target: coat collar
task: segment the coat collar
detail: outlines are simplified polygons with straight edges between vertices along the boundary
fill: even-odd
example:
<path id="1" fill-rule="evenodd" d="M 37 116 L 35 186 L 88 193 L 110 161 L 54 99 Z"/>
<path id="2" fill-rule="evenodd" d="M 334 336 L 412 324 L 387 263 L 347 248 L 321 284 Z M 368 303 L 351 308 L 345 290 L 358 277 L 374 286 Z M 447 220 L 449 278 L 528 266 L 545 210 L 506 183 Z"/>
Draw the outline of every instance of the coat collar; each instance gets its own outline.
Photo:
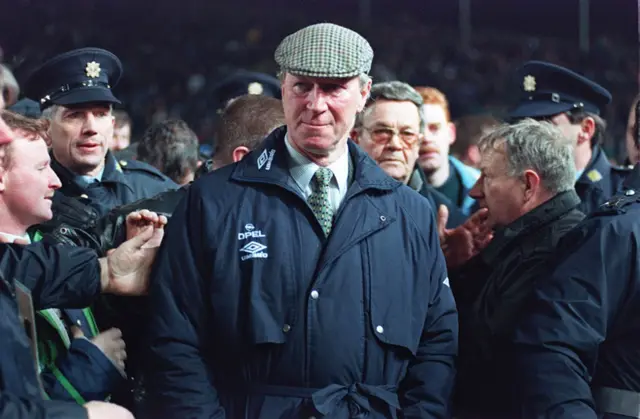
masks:
<path id="1" fill-rule="evenodd" d="M 493 239 L 481 254 L 483 261 L 489 265 L 496 263 L 501 254 L 504 249 L 512 244 L 517 239 L 534 231 L 574 209 L 581 203 L 580 199 L 574 190 L 570 190 L 559 194 L 525 214 L 507 226 L 497 230 Z"/>
<path id="2" fill-rule="evenodd" d="M 289 170 L 288 152 L 285 145 L 284 140 L 287 128 L 282 126 L 273 131 L 264 141 L 262 145 L 247 155 L 244 159 L 237 163 L 231 176 L 232 179 L 241 182 L 274 184 L 291 190 L 298 189 L 292 186 L 293 182 Z M 387 190 L 394 190 L 402 184 L 388 176 L 371 158 L 354 143 L 349 139 L 348 147 L 351 161 L 354 165 L 354 175 L 353 182 L 349 189 L 364 190 L 368 189 Z"/>
<path id="3" fill-rule="evenodd" d="M 76 179 L 77 175 L 57 161 L 51 152 L 51 166 L 60 179 L 62 184 L 62 189 L 70 188 L 74 189 L 77 193 L 82 193 L 85 188 L 82 184 L 78 183 Z M 116 160 L 112 153 L 108 151 L 105 158 L 105 166 L 101 181 L 101 183 L 107 183 L 107 182 L 127 184 L 120 165 Z"/>
<path id="4" fill-rule="evenodd" d="M 591 184 L 600 182 L 605 176 L 607 176 L 612 166 L 600 146 L 593 147 L 593 154 L 591 160 L 578 180 L 577 183 Z"/>

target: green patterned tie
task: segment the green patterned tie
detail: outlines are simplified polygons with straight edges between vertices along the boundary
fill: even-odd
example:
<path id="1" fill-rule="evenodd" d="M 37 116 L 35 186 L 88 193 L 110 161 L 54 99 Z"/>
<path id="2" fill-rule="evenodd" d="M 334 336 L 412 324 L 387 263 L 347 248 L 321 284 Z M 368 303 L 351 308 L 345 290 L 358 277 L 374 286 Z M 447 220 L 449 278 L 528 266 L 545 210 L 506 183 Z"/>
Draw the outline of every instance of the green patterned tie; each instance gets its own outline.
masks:
<path id="1" fill-rule="evenodd" d="M 326 236 L 329 236 L 332 227 L 333 219 L 333 210 L 329 198 L 329 187 L 333 174 L 331 170 L 327 168 L 319 168 L 314 175 L 314 190 L 308 199 L 308 202 L 321 226 Z"/>

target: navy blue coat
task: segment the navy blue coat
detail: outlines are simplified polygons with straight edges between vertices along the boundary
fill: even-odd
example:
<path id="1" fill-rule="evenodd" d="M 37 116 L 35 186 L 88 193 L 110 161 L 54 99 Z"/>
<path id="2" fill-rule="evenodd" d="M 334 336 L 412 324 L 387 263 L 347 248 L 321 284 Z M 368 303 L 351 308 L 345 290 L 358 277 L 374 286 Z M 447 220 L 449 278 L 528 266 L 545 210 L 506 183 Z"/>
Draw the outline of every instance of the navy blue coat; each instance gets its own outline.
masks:
<path id="1" fill-rule="evenodd" d="M 86 409 L 75 403 L 56 401 L 44 401 L 40 391 L 30 349 L 29 340 L 19 319 L 15 291 L 15 279 L 20 280 L 32 293 L 33 302 L 35 310 L 53 307 L 85 307 L 100 293 L 100 268 L 94 252 L 89 249 L 46 245 L 38 243 L 26 246 L 0 244 L 0 333 L 1 338 L 0 363 L 0 419 L 27 419 L 87 418 Z"/>
<path id="2" fill-rule="evenodd" d="M 640 265 L 640 167 L 636 166 L 633 173 L 635 190 L 612 199 L 565 236 L 560 245 L 561 252 L 554 263 L 551 274 L 541 278 L 530 312 L 515 334 L 517 349 L 517 364 L 515 370 L 523 393 L 523 418 L 565 418 L 596 419 L 596 413 L 592 390 L 601 386 L 640 392 Z"/>
<path id="3" fill-rule="evenodd" d="M 317 220 L 289 174 L 283 127 L 273 132 L 258 149 L 238 163 L 213 172 L 195 181 L 174 213 L 156 261 L 150 293 L 151 311 L 147 385 L 152 418 L 285 418 L 325 415 L 332 418 L 359 417 L 367 411 L 370 418 L 447 418 L 455 372 L 454 361 L 457 350 L 457 312 L 446 278 L 446 270 L 430 205 L 423 197 L 386 175 L 375 163 L 352 142 L 348 145 L 355 176 L 337 216 L 331 235 L 326 239 Z"/>
<path id="4" fill-rule="evenodd" d="M 619 167 L 613 166 L 600 146 L 594 147 L 592 159 L 578 180 L 575 185 L 575 189 L 582 202 L 577 209 L 585 214 L 589 214 L 595 211 L 603 204 L 622 189 L 622 185 L 630 170 L 625 167 Z"/>

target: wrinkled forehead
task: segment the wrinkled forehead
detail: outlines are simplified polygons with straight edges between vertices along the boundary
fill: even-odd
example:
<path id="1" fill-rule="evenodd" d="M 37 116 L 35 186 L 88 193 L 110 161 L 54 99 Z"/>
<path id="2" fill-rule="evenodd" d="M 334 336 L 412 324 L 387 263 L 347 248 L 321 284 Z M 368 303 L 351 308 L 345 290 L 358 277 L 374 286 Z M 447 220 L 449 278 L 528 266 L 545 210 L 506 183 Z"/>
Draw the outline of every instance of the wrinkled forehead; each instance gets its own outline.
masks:
<path id="1" fill-rule="evenodd" d="M 290 73 L 286 73 L 286 80 L 289 80 L 293 82 L 301 82 L 313 84 L 340 84 L 345 85 L 351 82 L 359 79 L 359 77 L 357 76 L 345 78 L 337 78 L 317 77 L 305 76 L 301 75 L 297 75 Z"/>

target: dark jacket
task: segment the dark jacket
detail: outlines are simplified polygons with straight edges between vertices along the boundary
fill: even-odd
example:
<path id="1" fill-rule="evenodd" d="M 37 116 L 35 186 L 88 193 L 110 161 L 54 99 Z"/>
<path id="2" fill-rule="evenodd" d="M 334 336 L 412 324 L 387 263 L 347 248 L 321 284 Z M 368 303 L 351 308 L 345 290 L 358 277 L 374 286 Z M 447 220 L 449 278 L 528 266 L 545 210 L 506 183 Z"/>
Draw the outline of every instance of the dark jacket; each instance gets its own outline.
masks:
<path id="1" fill-rule="evenodd" d="M 88 249 L 53 246 L 37 243 L 27 246 L 0 244 L 0 336 L 2 336 L 2 349 L 0 353 L 0 419 L 27 419 L 87 418 L 86 410 L 75 403 L 56 401 L 44 401 L 39 386 L 34 363 L 31 354 L 29 339 L 19 318 L 15 287 L 18 279 L 31 293 L 35 310 L 53 307 L 86 307 L 100 292 L 100 268 L 94 252 Z"/>
<path id="2" fill-rule="evenodd" d="M 129 161 L 117 161 L 110 151 L 106 156 L 105 166 L 101 181 L 93 183 L 87 186 L 80 183 L 76 180 L 76 175 L 63 166 L 52 157 L 51 165 L 61 181 L 61 187 L 54 196 L 52 209 L 55 215 L 59 205 L 58 196 L 63 195 L 81 200 L 96 209 L 99 217 L 105 216 L 110 209 L 145 198 L 149 198 L 169 189 L 175 189 L 179 186 L 149 164 L 133 160 Z"/>
<path id="3" fill-rule="evenodd" d="M 575 185 L 575 189 L 582 202 L 577 208 L 585 214 L 590 214 L 622 189 L 622 185 L 631 170 L 627 167 L 618 167 L 611 164 L 602 148 L 598 146 L 593 149 L 592 159 L 578 180 Z"/>
<path id="4" fill-rule="evenodd" d="M 631 392 L 632 402 L 626 406 L 636 412 L 625 416 L 637 417 L 637 402 L 640 391 L 640 266 L 640 166 L 636 165 L 627 184 L 634 188 L 614 197 L 562 239 L 558 254 L 550 267 L 550 272 L 540 284 L 526 316 L 515 334 L 517 361 L 514 367 L 519 373 L 518 388 L 522 390 L 524 418 L 575 418 L 588 419 L 617 417 L 601 404 L 597 408 L 593 396 L 603 387 Z M 619 413 L 624 406 L 616 405 Z"/>
<path id="5" fill-rule="evenodd" d="M 560 239 L 585 216 L 575 208 L 581 201 L 572 190 L 557 195 L 504 228 L 497 230 L 493 239 L 483 251 L 459 269 L 450 273 L 450 281 L 459 311 L 460 332 L 459 371 L 456 393 L 456 406 L 463 411 L 486 414 L 485 418 L 513 417 L 509 411 L 510 394 L 513 384 L 509 376 L 510 336 L 522 312 L 523 303 L 529 298 L 539 277 L 543 272 Z"/>
<path id="6" fill-rule="evenodd" d="M 353 179 L 328 239 L 289 173 L 284 127 L 273 132 L 260 147 L 238 163 L 212 172 L 193 183 L 171 219 L 152 274 L 148 364 L 149 405 L 154 418 L 286 418 L 324 415 L 333 418 L 361 417 L 380 418 L 448 418 L 457 342 L 457 318 L 453 298 L 446 282 L 446 269 L 429 203 L 420 195 L 386 175 L 367 155 L 350 142 Z"/>
<path id="7" fill-rule="evenodd" d="M 408 186 L 420 193 L 423 196 L 428 199 L 433 209 L 434 215 L 436 217 L 440 205 L 444 205 L 449 210 L 449 216 L 447 221 L 446 228 L 451 229 L 456 227 L 464 223 L 466 219 L 466 216 L 457 205 L 452 202 L 449 198 L 432 187 L 427 181 L 423 170 L 417 165 L 409 181 Z"/>

